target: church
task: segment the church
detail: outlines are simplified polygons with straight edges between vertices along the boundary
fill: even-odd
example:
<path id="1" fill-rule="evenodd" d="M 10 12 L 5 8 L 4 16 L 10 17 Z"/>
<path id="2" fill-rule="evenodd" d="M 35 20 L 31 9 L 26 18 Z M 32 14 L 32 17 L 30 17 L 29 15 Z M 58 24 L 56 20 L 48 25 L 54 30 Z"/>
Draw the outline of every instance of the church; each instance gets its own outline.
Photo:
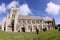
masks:
<path id="1" fill-rule="evenodd" d="M 55 20 L 52 18 L 45 18 L 38 16 L 30 16 L 20 15 L 20 13 L 19 8 L 11 8 L 10 12 L 7 16 L 3 18 L 2 25 L 2 30 L 1 28 L 2 31 L 11 32 L 35 32 L 37 28 L 39 31 L 44 29 L 44 28 L 48 29 L 46 30 L 53 29 L 55 25 Z"/>

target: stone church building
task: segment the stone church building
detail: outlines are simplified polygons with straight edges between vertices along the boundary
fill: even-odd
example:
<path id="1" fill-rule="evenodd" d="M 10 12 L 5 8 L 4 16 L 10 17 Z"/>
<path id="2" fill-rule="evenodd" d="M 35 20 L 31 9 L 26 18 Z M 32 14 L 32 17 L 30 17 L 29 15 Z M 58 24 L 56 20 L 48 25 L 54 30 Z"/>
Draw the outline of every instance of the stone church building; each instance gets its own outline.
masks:
<path id="1" fill-rule="evenodd" d="M 48 30 L 49 29 L 50 29 L 54 28 L 55 22 L 56 21 L 52 18 L 45 18 L 38 16 L 28 16 L 18 15 L 20 14 L 19 9 L 20 8 L 12 8 L 9 14 L 5 17 L 4 18 L 2 24 L 2 31 L 11 32 L 35 32 L 37 28 L 39 31 L 45 28 Z"/>

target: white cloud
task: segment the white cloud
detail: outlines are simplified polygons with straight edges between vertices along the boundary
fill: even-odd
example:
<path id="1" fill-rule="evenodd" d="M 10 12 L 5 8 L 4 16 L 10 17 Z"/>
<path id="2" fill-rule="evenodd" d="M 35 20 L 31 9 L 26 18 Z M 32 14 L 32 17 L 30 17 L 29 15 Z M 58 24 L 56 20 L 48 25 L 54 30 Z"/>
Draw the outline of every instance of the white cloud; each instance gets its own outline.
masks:
<path id="1" fill-rule="evenodd" d="M 6 7 L 4 3 L 3 2 L 0 6 L 0 13 L 2 13 L 6 12 Z"/>
<path id="2" fill-rule="evenodd" d="M 29 4 L 24 4 L 20 5 L 18 1 L 13 1 L 6 6 L 5 5 L 3 2 L 0 6 L 0 13 L 4 12 L 8 12 L 5 10 L 8 10 L 12 8 L 13 6 L 13 8 L 19 6 L 21 16 L 22 15 L 27 15 L 32 14 L 31 10 L 28 5 Z"/>
<path id="3" fill-rule="evenodd" d="M 49 14 L 54 15 L 58 15 L 60 11 L 60 5 L 54 4 L 56 3 L 49 2 L 47 5 L 47 7 L 45 11 Z"/>
<path id="4" fill-rule="evenodd" d="M 22 15 L 27 15 L 31 14 L 31 11 L 28 5 L 29 4 L 24 4 L 20 5 L 18 1 L 12 1 L 8 6 L 7 4 L 7 8 L 10 9 L 13 7 L 15 7 L 19 6 L 21 16 Z"/>
<path id="5" fill-rule="evenodd" d="M 13 7 L 17 7 L 19 4 L 19 2 L 17 1 L 12 1 L 11 3 L 7 5 L 7 8 L 10 9 Z"/>
<path id="6" fill-rule="evenodd" d="M 29 4 L 24 4 L 20 6 L 20 14 L 23 15 L 27 15 L 32 14 L 31 10 L 28 5 Z"/>

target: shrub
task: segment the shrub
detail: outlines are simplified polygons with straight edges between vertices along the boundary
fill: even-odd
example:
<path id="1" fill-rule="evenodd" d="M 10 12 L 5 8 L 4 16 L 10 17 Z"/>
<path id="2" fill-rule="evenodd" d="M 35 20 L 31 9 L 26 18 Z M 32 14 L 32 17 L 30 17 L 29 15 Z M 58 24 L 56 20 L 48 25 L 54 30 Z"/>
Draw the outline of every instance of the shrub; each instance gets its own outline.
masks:
<path id="1" fill-rule="evenodd" d="M 55 29 L 58 29 L 58 27 L 55 27 Z"/>
<path id="2" fill-rule="evenodd" d="M 59 30 L 60 32 L 60 27 Z"/>
<path id="3" fill-rule="evenodd" d="M 45 28 L 43 28 L 44 33 L 47 29 Z"/>

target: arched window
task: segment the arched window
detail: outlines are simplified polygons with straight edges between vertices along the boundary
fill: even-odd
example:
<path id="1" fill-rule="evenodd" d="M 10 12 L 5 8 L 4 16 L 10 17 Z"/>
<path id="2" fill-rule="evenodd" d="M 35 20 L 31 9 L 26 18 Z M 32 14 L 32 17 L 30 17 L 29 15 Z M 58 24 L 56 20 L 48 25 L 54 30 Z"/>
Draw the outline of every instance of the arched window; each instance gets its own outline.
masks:
<path id="1" fill-rule="evenodd" d="M 38 25 L 38 28 L 42 30 L 42 26 L 40 25 Z"/>
<path id="2" fill-rule="evenodd" d="M 15 16 L 17 12 L 17 10 L 12 10 L 13 14 L 12 13 L 12 18 L 15 18 Z"/>
<path id="3" fill-rule="evenodd" d="M 20 23 L 21 23 L 21 20 L 17 21 Z"/>
<path id="4" fill-rule="evenodd" d="M 29 20 L 26 21 L 28 22 L 26 23 L 31 24 L 31 21 Z"/>
<path id="5" fill-rule="evenodd" d="M 22 20 L 23 24 L 26 24 L 26 21 L 24 20 Z"/>
<path id="6" fill-rule="evenodd" d="M 32 26 L 30 25 L 28 25 L 28 31 L 29 29 L 32 33 Z"/>
<path id="7" fill-rule="evenodd" d="M 37 20 L 36 23 L 39 24 L 43 22 L 41 20 Z"/>
<path id="8" fill-rule="evenodd" d="M 15 18 L 15 14 L 12 14 L 12 18 Z"/>
<path id="9" fill-rule="evenodd" d="M 30 24 L 29 26 L 28 24 L 28 30 L 32 29 L 31 28 Z"/>
<path id="10" fill-rule="evenodd" d="M 35 24 L 33 27 L 33 30 L 36 30 L 37 28 L 37 26 Z"/>
<path id="11" fill-rule="evenodd" d="M 17 13 L 17 10 L 13 10 L 12 9 L 13 13 Z"/>
<path id="12" fill-rule="evenodd" d="M 35 24 L 35 20 L 32 20 L 32 24 Z"/>

